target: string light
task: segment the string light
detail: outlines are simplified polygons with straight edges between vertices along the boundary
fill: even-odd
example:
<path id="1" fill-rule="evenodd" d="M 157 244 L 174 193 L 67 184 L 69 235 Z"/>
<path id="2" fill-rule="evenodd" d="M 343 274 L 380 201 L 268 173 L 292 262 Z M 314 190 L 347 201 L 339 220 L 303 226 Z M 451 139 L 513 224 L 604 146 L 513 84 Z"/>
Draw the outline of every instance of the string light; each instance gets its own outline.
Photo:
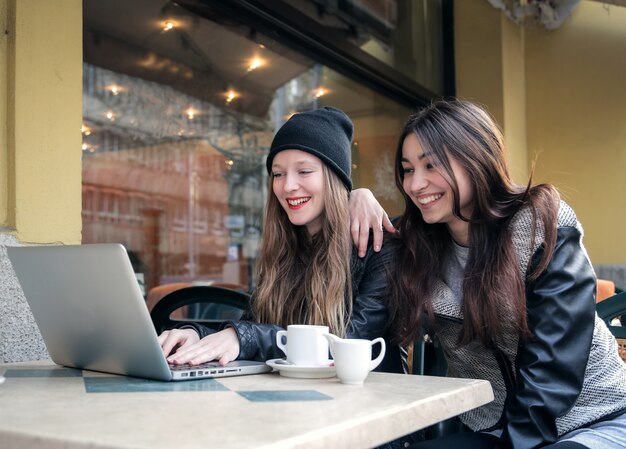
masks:
<path id="1" fill-rule="evenodd" d="M 91 133 L 91 129 L 83 124 L 81 127 L 81 133 L 86 136 L 89 136 Z"/>
<path id="2" fill-rule="evenodd" d="M 107 119 L 111 121 L 114 121 L 116 117 L 115 115 L 116 114 L 111 111 L 107 111 L 106 116 Z"/>
<path id="3" fill-rule="evenodd" d="M 263 65 L 264 65 L 264 61 L 260 58 L 258 57 L 254 57 L 250 62 L 250 63 L 247 70 L 249 72 L 255 70 Z"/>
<path id="4" fill-rule="evenodd" d="M 191 107 L 189 107 L 185 112 L 186 115 L 189 120 L 193 120 L 197 114 L 198 111 L 197 111 Z"/>
<path id="5" fill-rule="evenodd" d="M 320 87 L 314 91 L 314 94 L 316 98 L 319 98 L 325 95 L 326 95 L 327 91 L 322 87 Z"/>
<path id="6" fill-rule="evenodd" d="M 170 31 L 175 28 L 175 24 L 172 20 L 168 20 L 164 22 L 163 27 L 163 31 L 165 32 Z"/>
<path id="7" fill-rule="evenodd" d="M 127 89 L 119 85 L 115 84 L 112 84 L 105 87 L 105 89 L 113 95 L 116 96 Z"/>
<path id="8" fill-rule="evenodd" d="M 231 89 L 225 94 L 226 96 L 226 103 L 229 104 L 236 98 L 240 95 L 235 91 Z"/>

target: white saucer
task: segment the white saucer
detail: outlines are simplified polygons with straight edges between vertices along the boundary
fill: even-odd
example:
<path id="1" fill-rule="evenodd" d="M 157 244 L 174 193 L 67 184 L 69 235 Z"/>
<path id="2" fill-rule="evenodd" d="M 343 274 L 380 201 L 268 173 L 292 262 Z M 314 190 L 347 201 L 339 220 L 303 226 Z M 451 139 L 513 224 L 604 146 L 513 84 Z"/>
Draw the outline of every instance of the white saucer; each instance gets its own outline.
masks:
<path id="1" fill-rule="evenodd" d="M 281 376 L 295 378 L 329 378 L 335 376 L 335 365 L 329 365 L 312 366 L 304 365 L 296 365 L 290 364 L 284 359 L 280 358 L 266 361 L 266 364 L 273 368 L 274 370 L 278 370 Z M 329 364 L 333 362 L 330 360 Z"/>

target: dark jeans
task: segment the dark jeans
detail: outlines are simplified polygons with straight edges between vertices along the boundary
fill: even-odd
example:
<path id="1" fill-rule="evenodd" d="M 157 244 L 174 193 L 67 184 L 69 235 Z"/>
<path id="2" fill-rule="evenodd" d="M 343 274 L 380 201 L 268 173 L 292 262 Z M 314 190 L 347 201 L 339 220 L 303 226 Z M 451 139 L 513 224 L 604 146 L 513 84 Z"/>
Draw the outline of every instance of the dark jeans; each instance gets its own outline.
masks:
<path id="1" fill-rule="evenodd" d="M 460 433 L 449 435 L 438 438 L 417 443 L 409 446 L 412 449 L 447 449 L 451 448 L 468 449 L 495 449 L 499 440 L 497 437 L 485 434 L 470 432 L 464 432 Z"/>
<path id="2" fill-rule="evenodd" d="M 485 434 L 470 432 L 465 432 L 446 436 L 413 444 L 407 447 L 411 449 L 449 449 L 453 448 L 472 449 L 497 449 L 498 438 L 494 436 Z M 544 446 L 541 449 L 590 449 L 585 446 L 574 442 L 559 442 Z"/>

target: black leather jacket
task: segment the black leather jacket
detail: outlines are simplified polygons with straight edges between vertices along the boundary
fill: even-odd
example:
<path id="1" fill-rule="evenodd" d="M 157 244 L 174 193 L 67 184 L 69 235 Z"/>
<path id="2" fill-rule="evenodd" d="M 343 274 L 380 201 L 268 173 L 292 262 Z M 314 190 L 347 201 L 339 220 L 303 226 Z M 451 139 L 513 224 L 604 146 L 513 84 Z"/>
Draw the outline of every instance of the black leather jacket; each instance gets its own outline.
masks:
<path id="1" fill-rule="evenodd" d="M 614 374 L 625 379 L 626 368 L 617 355 L 612 338 L 603 322 L 595 315 L 596 279 L 589 258 L 581 245 L 582 237 L 581 229 L 574 227 L 560 227 L 558 231 L 555 251 L 548 267 L 536 281 L 528 283 L 526 288 L 528 324 L 534 338 L 519 343 L 514 367 L 515 377 L 510 384 L 502 422 L 504 429 L 500 446 L 508 448 L 537 448 L 555 441 L 565 432 L 619 415 L 626 410 L 626 387 L 623 383 L 608 387 Z M 600 348 L 605 342 L 605 336 L 609 337 L 608 346 L 609 352 L 603 355 Z M 534 261 L 538 260 L 543 252 L 541 247 L 534 256 Z M 589 407 L 595 410 L 589 414 Z"/>
<path id="2" fill-rule="evenodd" d="M 386 243 L 381 251 L 377 253 L 372 250 L 371 239 L 365 257 L 359 258 L 355 248 L 352 255 L 352 289 L 353 299 L 352 314 L 348 327 L 347 338 L 354 338 L 373 339 L 379 337 L 388 337 L 389 324 L 386 303 L 388 270 L 387 265 L 393 253 L 392 245 Z M 242 320 L 225 322 L 222 327 L 234 327 L 240 342 L 240 352 L 237 358 L 241 359 L 263 361 L 286 356 L 276 345 L 276 333 L 283 328 L 277 325 L 257 323 L 251 320 L 249 315 L 245 314 Z M 389 339 L 385 338 L 387 345 L 387 351 L 384 359 L 377 371 L 402 373 L 402 367 L 399 346 L 389 344 Z M 214 331 L 196 323 L 190 324 L 199 334 L 201 339 Z M 376 351 L 378 344 L 372 348 Z"/>
<path id="3" fill-rule="evenodd" d="M 491 383 L 495 398 L 494 402 L 461 415 L 461 420 L 473 430 L 503 429 L 500 448 L 534 449 L 554 442 L 566 432 L 621 414 L 626 408 L 626 366 L 619 357 L 614 339 L 602 321 L 595 315 L 595 275 L 582 242 L 582 229 L 573 212 L 565 203 L 561 203 L 555 249 L 548 267 L 535 281 L 526 280 L 527 317 L 532 339 L 521 340 L 512 332 L 492 350 L 477 343 L 458 348 L 455 343 L 462 320 L 456 301 L 444 285 L 436 294 L 438 298 L 435 303 L 436 331 L 447 358 L 450 376 L 488 379 Z M 520 212 L 513 224 L 513 241 L 524 277 L 542 254 L 542 235 L 531 249 L 531 217 L 528 211 Z"/>

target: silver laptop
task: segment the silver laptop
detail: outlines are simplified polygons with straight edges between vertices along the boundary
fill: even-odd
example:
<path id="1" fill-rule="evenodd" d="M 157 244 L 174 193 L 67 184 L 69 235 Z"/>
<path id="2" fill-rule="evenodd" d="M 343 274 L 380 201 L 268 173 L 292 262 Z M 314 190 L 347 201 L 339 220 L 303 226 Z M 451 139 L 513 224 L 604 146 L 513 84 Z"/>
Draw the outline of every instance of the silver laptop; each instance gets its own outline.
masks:
<path id="1" fill-rule="evenodd" d="M 7 252 L 52 359 L 56 364 L 77 368 L 166 381 L 184 380 L 264 373 L 272 370 L 265 363 L 253 361 L 234 361 L 222 367 L 216 362 L 182 369 L 168 365 L 159 345 L 156 333 L 125 248 L 119 244 L 92 244 L 88 245 L 7 247 Z"/>

